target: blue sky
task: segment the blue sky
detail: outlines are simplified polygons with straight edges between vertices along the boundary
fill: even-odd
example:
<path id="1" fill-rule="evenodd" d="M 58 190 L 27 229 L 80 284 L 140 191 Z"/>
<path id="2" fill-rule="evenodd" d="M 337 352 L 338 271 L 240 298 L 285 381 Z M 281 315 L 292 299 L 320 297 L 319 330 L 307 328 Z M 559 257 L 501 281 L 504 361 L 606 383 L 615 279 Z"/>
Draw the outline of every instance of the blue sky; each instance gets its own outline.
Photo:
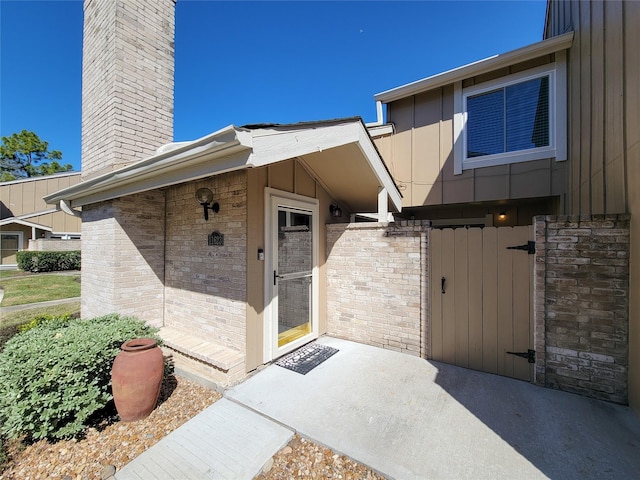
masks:
<path id="1" fill-rule="evenodd" d="M 283 123 L 360 116 L 367 122 L 376 121 L 374 94 L 477 60 L 541 40 L 546 1 L 417 1 L 397 2 L 375 1 L 335 2 L 212 1 L 178 0 L 176 7 L 176 52 L 174 141 L 195 139 L 230 124 Z M 0 135 L 5 136 L 23 129 L 35 131 L 51 148 L 63 151 L 63 161 L 80 170 L 81 128 L 81 85 L 83 2 L 79 0 L 56 1 L 0 0 Z"/>

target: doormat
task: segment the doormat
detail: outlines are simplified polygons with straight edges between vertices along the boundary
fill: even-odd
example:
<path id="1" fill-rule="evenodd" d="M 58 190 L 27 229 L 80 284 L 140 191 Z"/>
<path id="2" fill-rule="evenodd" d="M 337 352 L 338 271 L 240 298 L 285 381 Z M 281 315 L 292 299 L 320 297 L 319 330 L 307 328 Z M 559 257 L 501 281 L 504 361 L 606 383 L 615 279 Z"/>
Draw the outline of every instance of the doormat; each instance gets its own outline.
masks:
<path id="1" fill-rule="evenodd" d="M 311 343 L 283 357 L 275 362 L 276 365 L 304 375 L 339 351 L 335 348 L 315 343 Z"/>

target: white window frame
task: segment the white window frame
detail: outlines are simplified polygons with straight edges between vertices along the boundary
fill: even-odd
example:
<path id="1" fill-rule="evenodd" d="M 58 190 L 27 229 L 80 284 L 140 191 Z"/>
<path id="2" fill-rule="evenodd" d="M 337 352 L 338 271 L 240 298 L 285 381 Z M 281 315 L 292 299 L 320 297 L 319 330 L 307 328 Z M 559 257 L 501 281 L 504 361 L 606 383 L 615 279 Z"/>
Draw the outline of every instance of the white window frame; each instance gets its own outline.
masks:
<path id="1" fill-rule="evenodd" d="M 537 160 L 547 158 L 553 158 L 557 161 L 563 161 L 567 160 L 566 68 L 564 52 L 557 52 L 555 62 L 469 87 L 463 89 L 461 81 L 454 83 L 454 171 L 456 175 L 462 174 L 463 170 Z M 549 77 L 549 146 L 477 157 L 467 158 L 467 115 L 466 106 L 468 97 L 499 89 L 515 84 L 543 77 Z"/>

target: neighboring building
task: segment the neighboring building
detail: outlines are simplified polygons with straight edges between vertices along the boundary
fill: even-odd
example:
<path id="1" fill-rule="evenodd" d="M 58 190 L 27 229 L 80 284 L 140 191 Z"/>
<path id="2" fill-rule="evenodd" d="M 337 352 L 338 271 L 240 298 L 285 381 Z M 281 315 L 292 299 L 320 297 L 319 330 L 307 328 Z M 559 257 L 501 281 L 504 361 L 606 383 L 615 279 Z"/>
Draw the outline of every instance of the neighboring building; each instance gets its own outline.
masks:
<path id="1" fill-rule="evenodd" d="M 633 221 L 640 213 L 640 126 L 637 41 L 640 4 L 636 2 L 570 2 L 550 0 L 548 4 L 543 41 L 377 94 L 379 125 L 371 128 L 377 146 L 404 196 L 401 218 L 430 219 L 435 228 L 430 238 L 430 279 L 429 357 L 472 368 L 529 379 L 526 369 L 506 352 L 536 353 L 535 383 L 625 403 L 628 399 L 640 411 L 640 306 L 637 293 L 640 289 L 640 247 L 638 225 Z M 530 258 L 528 267 L 504 248 L 533 241 L 538 252 Z M 507 226 L 529 226 L 529 237 L 501 242 L 500 232 Z M 437 228 L 461 226 L 495 226 L 497 238 L 487 238 L 490 229 L 462 231 Z M 383 105 L 393 130 L 382 124 Z M 511 268 L 514 279 L 502 280 Z"/>
<path id="2" fill-rule="evenodd" d="M 284 125 L 229 126 L 197 140 L 172 145 L 166 115 L 172 108 L 174 0 L 118 3 L 107 0 L 86 0 L 83 105 L 83 182 L 46 197 L 47 202 L 83 211 L 83 317 L 116 311 L 137 316 L 157 326 L 181 364 L 228 386 L 257 367 L 325 333 L 454 364 L 531 381 L 537 384 L 640 407 L 639 357 L 628 348 L 640 342 L 637 299 L 628 292 L 638 289 L 637 245 L 630 246 L 638 204 L 638 117 L 637 56 L 632 53 L 640 11 L 636 4 L 549 3 L 546 38 L 541 42 L 375 95 L 380 121 L 367 129 L 359 118 Z M 109 44 L 100 45 L 103 30 L 112 32 Z M 141 44 L 135 35 L 150 35 L 155 41 Z M 122 77 L 140 80 L 120 89 Z M 346 222 L 350 219 L 376 218 L 382 222 Z M 130 85 L 145 85 L 139 93 Z"/>
<path id="3" fill-rule="evenodd" d="M 42 198 L 43 196 L 78 183 L 81 175 L 79 172 L 67 172 L 47 176 L 24 179 L 0 183 L 0 268 L 5 269 L 17 268 L 16 253 L 23 250 L 80 250 L 81 217 L 63 212 L 46 204 Z"/>

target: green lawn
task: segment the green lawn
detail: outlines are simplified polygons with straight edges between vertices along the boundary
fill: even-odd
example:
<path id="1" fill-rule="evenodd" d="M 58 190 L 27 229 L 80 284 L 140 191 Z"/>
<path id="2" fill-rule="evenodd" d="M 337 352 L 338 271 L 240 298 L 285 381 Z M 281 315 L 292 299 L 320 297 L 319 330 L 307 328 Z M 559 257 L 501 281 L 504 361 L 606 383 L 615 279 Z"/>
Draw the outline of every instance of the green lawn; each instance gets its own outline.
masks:
<path id="1" fill-rule="evenodd" d="M 13 312 L 3 313 L 0 319 L 0 350 L 2 350 L 5 342 L 17 332 L 17 327 L 32 320 L 33 318 L 44 315 L 62 316 L 66 314 L 70 314 L 74 317 L 80 317 L 80 302 L 69 303 L 47 307 L 32 308 Z"/>
<path id="2" fill-rule="evenodd" d="M 4 291 L 4 296 L 0 306 L 4 307 L 18 305 L 76 297 L 80 297 L 80 274 L 76 275 L 40 274 L 33 274 L 6 276 L 0 277 L 0 286 Z"/>
<path id="3" fill-rule="evenodd" d="M 20 270 L 0 270 L 0 280 L 6 279 L 7 278 L 11 278 L 29 275 L 29 272 L 27 272 Z"/>
<path id="4" fill-rule="evenodd" d="M 46 307 L 33 308 L 12 312 L 4 313 L 0 321 L 0 328 L 4 328 L 16 326 L 29 322 L 34 318 L 43 315 L 63 316 L 67 314 L 78 317 L 80 313 L 80 301 L 76 302 L 73 302 Z"/>

